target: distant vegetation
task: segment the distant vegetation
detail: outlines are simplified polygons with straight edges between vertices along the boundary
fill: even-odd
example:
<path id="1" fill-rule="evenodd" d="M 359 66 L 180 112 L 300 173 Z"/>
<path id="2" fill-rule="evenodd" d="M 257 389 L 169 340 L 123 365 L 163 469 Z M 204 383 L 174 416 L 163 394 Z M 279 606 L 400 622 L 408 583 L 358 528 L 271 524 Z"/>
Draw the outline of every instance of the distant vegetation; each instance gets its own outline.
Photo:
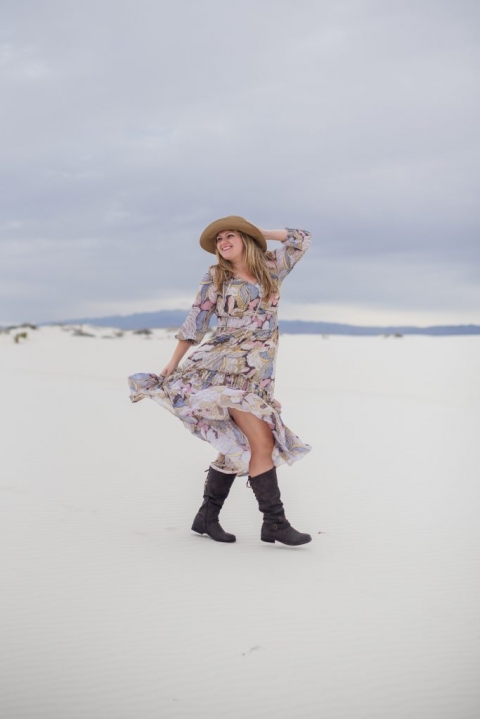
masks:
<path id="1" fill-rule="evenodd" d="M 0 328 L 0 332 L 4 333 L 8 333 L 14 330 L 29 329 L 33 330 L 37 330 L 38 329 L 37 325 L 32 324 L 28 323 L 21 323 L 23 324 L 12 325 L 2 328 Z"/>
<path id="2" fill-rule="evenodd" d="M 0 333 L 9 334 L 15 332 L 12 336 L 14 342 L 17 344 L 22 340 L 28 340 L 28 333 L 24 330 L 28 329 L 33 330 L 37 330 L 37 326 L 33 324 L 27 323 L 23 323 L 21 324 L 8 326 L 4 328 L 0 328 Z M 23 330 L 19 332 L 15 330 Z"/>
<path id="3" fill-rule="evenodd" d="M 28 337 L 28 333 L 26 332 L 19 332 L 21 333 L 17 333 L 13 336 L 14 342 L 18 344 L 21 339 L 27 339 Z"/>

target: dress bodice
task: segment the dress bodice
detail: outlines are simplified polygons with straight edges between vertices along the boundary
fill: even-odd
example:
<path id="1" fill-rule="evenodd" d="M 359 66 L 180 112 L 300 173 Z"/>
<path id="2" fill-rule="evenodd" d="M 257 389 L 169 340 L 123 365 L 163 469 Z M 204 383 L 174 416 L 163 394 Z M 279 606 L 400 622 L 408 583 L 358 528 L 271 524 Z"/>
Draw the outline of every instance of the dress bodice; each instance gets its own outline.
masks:
<path id="1" fill-rule="evenodd" d="M 175 337 L 180 340 L 188 340 L 195 344 L 201 342 L 208 328 L 213 313 L 218 317 L 217 330 L 231 332 L 242 328 L 254 330 L 273 330 L 277 328 L 277 313 L 280 296 L 279 291 L 267 299 L 262 297 L 262 287 L 239 278 L 232 278 L 220 292 L 216 289 L 214 281 L 214 265 L 207 272 L 202 280 L 195 300 L 191 310 Z M 283 280 L 303 256 L 311 243 L 311 234 L 303 230 L 287 229 L 287 238 L 276 251 L 265 253 L 268 268 L 272 277 L 276 279 L 279 289 Z"/>

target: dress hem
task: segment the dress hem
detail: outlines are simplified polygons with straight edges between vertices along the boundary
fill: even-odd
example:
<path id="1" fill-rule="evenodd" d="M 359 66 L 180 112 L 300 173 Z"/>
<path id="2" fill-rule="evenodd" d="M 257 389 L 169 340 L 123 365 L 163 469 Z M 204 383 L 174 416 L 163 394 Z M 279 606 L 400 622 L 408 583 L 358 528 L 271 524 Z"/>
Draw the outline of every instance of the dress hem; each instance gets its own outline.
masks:
<path id="1" fill-rule="evenodd" d="M 275 444 L 272 454 L 272 461 L 276 467 L 286 464 L 291 465 L 311 451 L 310 445 L 303 443 L 282 421 L 279 410 L 280 406 L 277 401 L 260 396 L 258 392 L 230 387 L 224 384 L 208 386 L 186 396 L 176 389 L 173 374 L 168 378 L 170 386 L 165 386 L 165 378 L 160 375 L 140 373 L 129 377 L 132 403 L 147 398 L 153 400 L 179 418 L 192 434 L 209 443 L 219 452 L 215 465 L 218 470 L 227 473 L 235 473 L 239 476 L 247 476 L 250 457 L 249 441 L 228 412 L 229 407 L 250 413 L 268 424 L 273 434 Z M 186 377 L 183 373 L 181 382 L 185 383 Z"/>

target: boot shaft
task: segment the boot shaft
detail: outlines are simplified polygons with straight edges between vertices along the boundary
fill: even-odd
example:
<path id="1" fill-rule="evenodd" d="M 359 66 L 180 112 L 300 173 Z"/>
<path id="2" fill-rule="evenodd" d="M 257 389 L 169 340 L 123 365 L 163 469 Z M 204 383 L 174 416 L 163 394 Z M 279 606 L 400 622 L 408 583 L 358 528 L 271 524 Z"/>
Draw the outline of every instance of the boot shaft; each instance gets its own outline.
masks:
<path id="1" fill-rule="evenodd" d="M 254 493 L 258 503 L 259 509 L 264 515 L 265 521 L 275 521 L 284 516 L 284 510 L 275 467 L 255 477 L 249 477 L 249 483 Z"/>
<path id="2" fill-rule="evenodd" d="M 219 471 L 210 466 L 208 472 L 204 487 L 204 498 L 214 500 L 217 504 L 218 502 L 221 509 L 225 500 L 227 498 L 237 474 L 227 474 Z"/>

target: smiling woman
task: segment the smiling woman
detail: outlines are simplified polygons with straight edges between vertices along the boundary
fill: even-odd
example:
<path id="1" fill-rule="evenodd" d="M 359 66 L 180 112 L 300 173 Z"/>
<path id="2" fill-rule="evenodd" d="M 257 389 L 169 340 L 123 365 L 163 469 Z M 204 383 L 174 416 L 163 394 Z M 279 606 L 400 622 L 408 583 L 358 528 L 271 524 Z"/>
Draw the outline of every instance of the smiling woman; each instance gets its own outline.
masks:
<path id="1" fill-rule="evenodd" d="M 219 512 L 237 475 L 249 475 L 249 481 L 264 515 L 261 537 L 262 541 L 298 545 L 311 541 L 310 535 L 297 532 L 285 518 L 275 468 L 284 463 L 292 464 L 311 450 L 282 421 L 279 404 L 274 398 L 275 365 L 278 342 L 277 315 L 281 283 L 310 246 L 311 234 L 301 229 L 261 230 L 237 215 L 212 222 L 201 235 L 200 244 L 207 251 L 216 255 L 218 264 L 211 266 L 203 278 L 192 309 L 176 336 L 178 344 L 171 359 L 159 375 L 139 373 L 130 377 L 131 398 L 134 403 L 148 396 L 175 414 L 194 435 L 209 442 L 220 453 L 210 467 L 205 487 L 204 502 L 191 528 L 222 542 L 236 541 L 234 535 L 225 533 L 218 522 Z M 192 345 L 198 345 L 204 337 L 213 313 L 218 317 L 215 336 L 195 351 L 179 366 L 181 360 Z M 281 247 L 273 252 L 267 251 L 266 238 L 282 242 Z"/>
<path id="2" fill-rule="evenodd" d="M 219 233 L 216 238 L 216 251 L 218 263 L 215 269 L 215 282 L 217 286 L 224 286 L 232 277 L 232 266 L 233 268 L 233 279 L 243 279 L 250 284 L 261 286 L 265 296 L 270 296 L 278 291 L 278 281 L 272 274 L 266 260 L 265 251 L 267 247 L 260 246 L 250 235 L 245 232 L 233 230 L 228 231 Z M 283 238 L 285 231 L 275 231 L 280 233 Z"/>

